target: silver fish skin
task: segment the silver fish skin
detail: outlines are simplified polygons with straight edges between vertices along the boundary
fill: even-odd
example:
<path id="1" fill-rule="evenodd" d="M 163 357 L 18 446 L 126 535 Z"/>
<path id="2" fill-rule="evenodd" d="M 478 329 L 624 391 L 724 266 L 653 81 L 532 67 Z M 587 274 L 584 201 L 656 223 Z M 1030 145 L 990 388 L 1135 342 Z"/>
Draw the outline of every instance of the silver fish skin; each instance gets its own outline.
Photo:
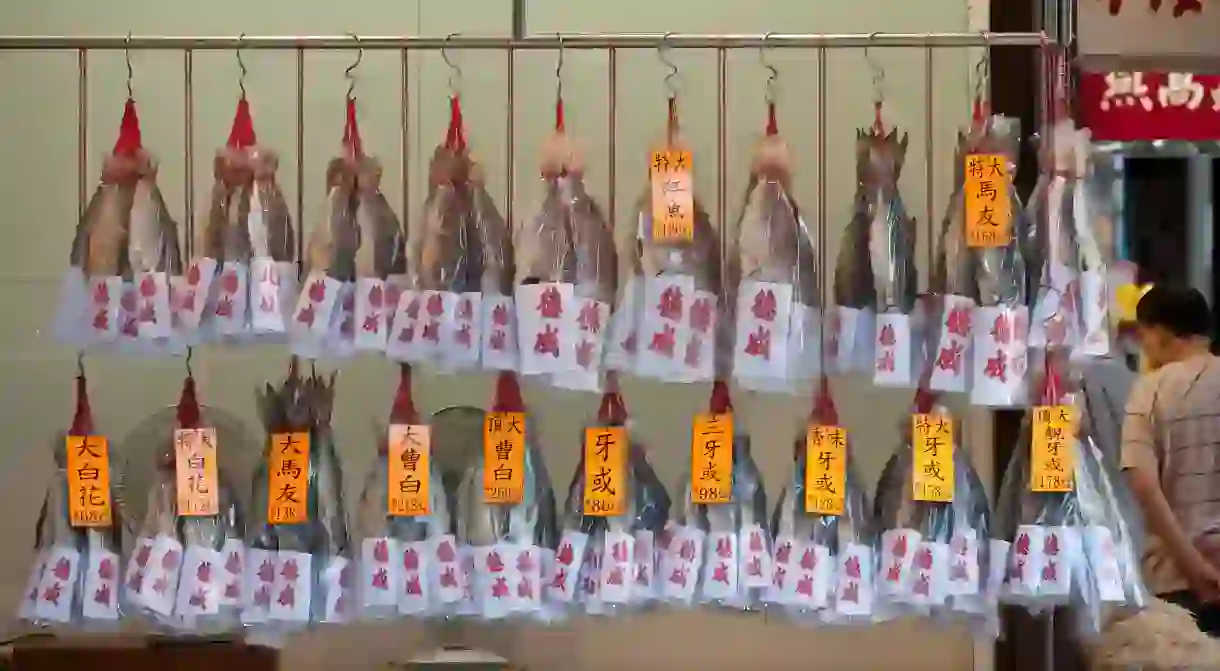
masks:
<path id="1" fill-rule="evenodd" d="M 544 198 L 541 208 L 514 244 L 520 255 L 517 270 L 519 284 L 542 282 L 564 282 L 575 283 L 577 279 L 577 258 L 573 248 L 574 243 L 567 206 L 571 199 L 572 185 L 561 177 L 543 178 Z"/>
<path id="2" fill-rule="evenodd" d="M 487 294 L 510 295 L 515 271 L 514 250 L 511 227 L 499 211 L 494 200 L 482 184 L 477 182 L 472 185 L 473 190 L 471 203 L 474 228 L 478 233 L 481 250 L 481 291 Z"/>
<path id="3" fill-rule="evenodd" d="M 604 303 L 613 304 L 617 287 L 618 262 L 613 230 L 600 207 L 587 191 L 583 179 L 577 176 L 560 177 L 561 192 L 565 201 L 566 216 L 576 259 L 576 282 L 582 295 L 590 296 Z"/>
<path id="4" fill-rule="evenodd" d="M 816 255 L 811 235 L 790 192 L 787 181 L 791 178 L 785 170 L 776 175 L 777 169 L 763 164 L 756 158 L 747 187 L 745 200 L 737 225 L 741 271 L 743 279 L 790 284 L 794 287 L 794 299 L 803 304 L 816 307 L 821 303 Z M 779 141 L 774 137 L 764 141 L 773 145 Z M 782 145 L 777 145 L 779 151 L 787 151 Z"/>

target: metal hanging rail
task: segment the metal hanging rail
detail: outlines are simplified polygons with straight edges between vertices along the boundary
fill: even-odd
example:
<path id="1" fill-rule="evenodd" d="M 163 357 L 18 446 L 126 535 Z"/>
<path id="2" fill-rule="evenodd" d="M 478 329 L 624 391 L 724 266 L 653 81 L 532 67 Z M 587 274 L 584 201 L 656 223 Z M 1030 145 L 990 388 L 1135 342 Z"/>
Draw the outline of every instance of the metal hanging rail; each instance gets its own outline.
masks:
<path id="1" fill-rule="evenodd" d="M 951 32 L 944 33 L 746 34 L 730 35 L 625 33 L 621 34 L 554 34 L 521 38 L 455 35 L 447 37 L 389 36 L 201 36 L 0 36 L 0 50 L 50 50 L 73 49 L 102 50 L 229 50 L 237 48 L 259 50 L 337 50 L 358 47 L 371 50 L 429 50 L 454 49 L 499 50 L 576 49 L 639 49 L 664 47 L 678 49 L 729 49 L 755 47 L 817 49 L 828 48 L 942 48 L 1051 46 L 1056 44 L 1047 34 L 1038 32 L 1022 33 Z"/>

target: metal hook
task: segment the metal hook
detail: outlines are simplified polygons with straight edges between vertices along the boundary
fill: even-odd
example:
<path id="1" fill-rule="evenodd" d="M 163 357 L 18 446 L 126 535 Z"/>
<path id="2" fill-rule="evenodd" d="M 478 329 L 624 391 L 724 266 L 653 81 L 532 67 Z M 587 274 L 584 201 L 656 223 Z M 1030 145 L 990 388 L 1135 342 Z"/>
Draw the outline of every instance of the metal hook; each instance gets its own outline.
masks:
<path id="1" fill-rule="evenodd" d="M 562 92 L 563 86 L 562 71 L 564 63 L 564 54 L 563 37 L 561 33 L 556 33 L 558 45 L 558 51 L 555 71 L 556 83 L 556 93 L 557 99 L 562 100 Z"/>
<path id="2" fill-rule="evenodd" d="M 462 70 L 456 63 L 451 60 L 446 46 L 442 46 L 440 51 L 442 59 L 450 69 L 448 84 L 451 94 L 456 94 L 458 86 L 462 78 Z M 454 33 L 448 35 L 445 40 L 446 44 L 461 33 Z"/>
<path id="3" fill-rule="evenodd" d="M 974 69 L 975 79 L 975 97 L 978 101 L 983 99 L 989 76 L 990 50 L 990 43 L 991 35 L 989 31 L 983 31 L 982 36 L 984 43 L 983 50 L 979 60 L 976 64 Z"/>
<path id="4" fill-rule="evenodd" d="M 768 102 L 775 102 L 775 92 L 779 74 L 777 68 L 769 62 L 767 55 L 769 50 L 774 47 L 768 47 L 768 41 L 772 34 L 769 32 L 763 36 L 759 51 L 759 57 L 760 63 L 769 73 L 766 85 L 766 97 Z"/>
<path id="5" fill-rule="evenodd" d="M 246 35 L 243 31 L 238 38 L 238 45 L 235 51 L 236 60 L 240 70 L 239 83 L 239 87 L 242 99 L 245 99 L 247 94 L 245 86 L 245 80 L 248 72 L 242 56 L 242 44 Z"/>
<path id="6" fill-rule="evenodd" d="M 349 100 L 353 96 L 356 80 L 354 73 L 361 63 L 363 56 L 363 47 L 358 36 L 352 32 L 348 34 L 355 42 L 358 50 L 356 60 L 349 66 L 345 70 L 344 75 L 349 81 L 349 88 L 347 94 Z"/>
<path id="7" fill-rule="evenodd" d="M 126 86 L 128 93 L 128 100 L 134 100 L 133 85 L 134 71 L 133 69 L 129 46 L 132 39 L 132 33 L 128 32 L 124 44 L 124 55 L 127 72 Z"/>
<path id="8" fill-rule="evenodd" d="M 884 94 L 885 70 L 874 58 L 867 43 L 864 49 L 864 56 L 872 74 L 872 83 L 874 91 L 874 103 L 879 105 L 883 102 Z M 874 32 L 868 36 L 869 43 L 873 42 L 880 33 Z"/>
<path id="9" fill-rule="evenodd" d="M 658 48 L 658 57 L 663 64 L 667 66 L 669 70 L 664 79 L 664 83 L 671 97 L 677 93 L 677 80 L 679 76 L 679 68 L 673 61 L 671 55 L 672 47 L 669 43 L 669 37 L 674 33 L 665 33 L 662 38 Z"/>
<path id="10" fill-rule="evenodd" d="M 76 363 L 77 363 L 77 377 L 83 379 L 85 376 L 85 372 L 83 360 L 84 354 L 83 350 L 78 352 Z"/>
<path id="11" fill-rule="evenodd" d="M 193 347 L 188 347 L 186 353 L 185 364 L 186 372 L 188 377 L 193 377 L 192 361 L 193 357 Z"/>

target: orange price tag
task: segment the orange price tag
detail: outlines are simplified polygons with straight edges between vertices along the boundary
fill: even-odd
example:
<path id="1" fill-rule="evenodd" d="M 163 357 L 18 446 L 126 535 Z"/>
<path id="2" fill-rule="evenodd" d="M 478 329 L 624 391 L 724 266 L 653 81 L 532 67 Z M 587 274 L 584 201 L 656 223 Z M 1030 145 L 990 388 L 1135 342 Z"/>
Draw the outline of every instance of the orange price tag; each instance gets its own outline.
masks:
<path id="1" fill-rule="evenodd" d="M 965 157 L 964 213 L 968 246 L 978 248 L 1006 246 L 1012 239 L 1012 212 L 1009 192 L 1010 186 L 1007 158 L 1000 154 L 970 154 Z"/>
<path id="2" fill-rule="evenodd" d="M 691 502 L 699 504 L 727 503 L 731 501 L 733 451 L 733 417 L 731 413 L 719 414 L 701 414 L 696 416 L 692 436 L 691 459 Z"/>
<path id="3" fill-rule="evenodd" d="M 693 238 L 694 218 L 693 187 L 693 160 L 691 151 L 666 149 L 652 152 L 650 165 L 652 214 L 653 218 L 652 239 L 657 242 L 678 241 L 688 241 Z"/>
<path id="4" fill-rule="evenodd" d="M 1070 492 L 1074 490 L 1075 450 L 1074 444 L 1078 420 L 1076 408 L 1068 405 L 1038 406 L 1034 409 L 1031 447 L 1030 490 L 1034 492 Z"/>
<path id="5" fill-rule="evenodd" d="M 175 431 L 176 474 L 177 478 L 177 511 L 180 516 L 211 516 L 219 514 L 217 447 L 216 432 L 214 428 L 180 429 Z"/>
<path id="6" fill-rule="evenodd" d="M 66 440 L 67 476 L 69 491 L 69 508 L 71 527 L 107 527 L 112 525 L 112 504 L 110 484 L 110 464 L 107 438 L 103 436 L 68 436 Z"/>
<path id="7" fill-rule="evenodd" d="M 395 424 L 389 428 L 389 477 L 388 514 L 392 516 L 418 516 L 430 514 L 430 427 L 426 425 Z"/>
<path id="8" fill-rule="evenodd" d="M 517 504 L 523 500 L 524 492 L 525 450 L 525 412 L 494 412 L 486 414 L 484 430 L 484 502 L 498 504 Z"/>
<path id="9" fill-rule="evenodd" d="M 296 524 L 308 521 L 308 508 L 310 457 L 310 435 L 306 432 L 276 434 L 272 435 L 271 452 L 269 463 L 268 522 L 272 524 Z"/>
<path id="10" fill-rule="evenodd" d="M 807 431 L 804 493 L 805 497 L 805 510 L 809 513 L 838 516 L 843 514 L 846 483 L 846 431 L 842 427 L 823 425 L 810 425 Z"/>
<path id="11" fill-rule="evenodd" d="M 912 417 L 912 444 L 913 454 L 912 477 L 913 498 L 917 501 L 936 502 L 952 502 L 955 484 L 955 472 L 953 459 L 954 443 L 954 426 L 951 416 L 939 414 L 917 414 Z"/>
<path id="12" fill-rule="evenodd" d="M 584 481 L 583 504 L 584 514 L 592 516 L 614 516 L 626 513 L 626 477 L 628 444 L 625 427 L 596 427 L 586 429 L 584 451 Z"/>

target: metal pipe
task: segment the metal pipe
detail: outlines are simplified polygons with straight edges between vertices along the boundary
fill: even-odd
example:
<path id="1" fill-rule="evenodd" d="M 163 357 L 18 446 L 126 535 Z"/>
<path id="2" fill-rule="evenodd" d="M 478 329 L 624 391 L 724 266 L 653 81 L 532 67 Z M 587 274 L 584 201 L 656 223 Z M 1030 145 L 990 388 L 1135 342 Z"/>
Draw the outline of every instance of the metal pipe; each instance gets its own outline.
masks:
<path id="1" fill-rule="evenodd" d="M 512 35 L 514 39 L 519 40 L 525 38 L 527 33 L 526 22 L 526 14 L 527 0 L 512 0 Z"/>
<path id="2" fill-rule="evenodd" d="M 183 245 L 187 259 L 193 258 L 195 237 L 194 214 L 193 167 L 193 136 L 194 132 L 193 101 L 193 50 L 184 50 L 184 164 L 184 196 L 185 218 L 183 228 L 186 234 L 186 238 Z"/>
<path id="3" fill-rule="evenodd" d="M 78 177 L 78 217 L 83 217 L 87 206 L 88 170 L 88 51 L 82 48 L 78 50 Z"/>
<path id="4" fill-rule="evenodd" d="M 720 35 L 627 33 L 619 34 L 553 34 L 520 38 L 467 36 L 439 37 L 393 36 L 360 36 L 359 43 L 364 50 L 439 49 L 513 50 L 558 49 L 561 41 L 564 49 L 655 49 L 664 44 L 667 48 L 682 49 L 760 48 L 765 44 L 766 48 L 962 48 L 967 47 L 1036 46 L 1056 43 L 1051 37 L 1041 32 L 988 33 L 949 32 L 939 33 L 751 34 Z M 47 50 L 70 49 L 111 50 L 228 50 L 240 47 L 244 50 L 351 50 L 354 44 L 351 36 L 211 36 L 189 37 L 161 36 L 9 36 L 0 36 L 0 50 Z"/>
<path id="5" fill-rule="evenodd" d="M 305 125 L 304 119 L 305 81 L 304 48 L 297 48 L 296 55 L 296 150 L 297 155 L 296 166 L 296 216 L 297 222 L 296 251 L 298 271 L 298 278 L 303 281 L 305 264 L 304 254 L 306 231 L 304 212 L 304 147 Z"/>
<path id="6" fill-rule="evenodd" d="M 828 291 L 834 284 L 828 280 L 827 268 L 829 259 L 827 228 L 828 230 L 826 184 L 828 180 L 827 137 L 828 111 L 829 101 L 827 93 L 828 53 L 826 49 L 819 48 L 817 58 L 817 101 L 816 124 L 817 150 L 817 208 L 818 264 L 819 294 L 823 308 L 819 324 L 819 346 L 820 372 L 824 375 L 828 374 L 826 326 L 831 313 L 826 306 L 833 305 L 833 291 Z"/>

